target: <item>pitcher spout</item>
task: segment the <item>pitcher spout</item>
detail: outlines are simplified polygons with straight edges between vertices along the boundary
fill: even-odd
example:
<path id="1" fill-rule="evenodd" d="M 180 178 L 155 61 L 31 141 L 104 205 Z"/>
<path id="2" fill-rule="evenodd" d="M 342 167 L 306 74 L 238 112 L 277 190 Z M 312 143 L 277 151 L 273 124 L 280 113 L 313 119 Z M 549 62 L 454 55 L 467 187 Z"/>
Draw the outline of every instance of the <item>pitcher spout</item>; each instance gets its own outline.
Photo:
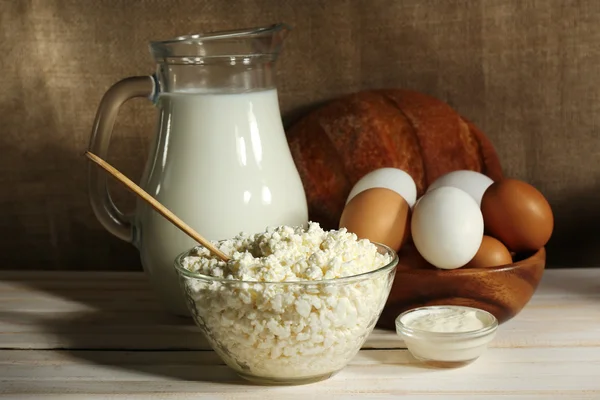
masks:
<path id="1" fill-rule="evenodd" d="M 285 39 L 290 30 L 288 25 L 281 23 L 265 27 L 214 32 L 181 36 L 168 40 L 150 42 L 150 50 L 157 63 L 156 81 L 159 89 L 157 98 L 164 93 L 198 92 L 211 93 L 238 93 L 275 88 L 274 64 L 278 57 Z"/>
<path id="2" fill-rule="evenodd" d="M 186 35 L 162 41 L 154 41 L 150 43 L 151 52 L 157 62 L 172 64 L 201 64 L 221 58 L 234 59 L 248 57 L 267 57 L 275 60 L 281 50 L 284 41 L 291 29 L 289 25 L 282 23 L 270 25 L 271 26 L 202 33 Z"/>

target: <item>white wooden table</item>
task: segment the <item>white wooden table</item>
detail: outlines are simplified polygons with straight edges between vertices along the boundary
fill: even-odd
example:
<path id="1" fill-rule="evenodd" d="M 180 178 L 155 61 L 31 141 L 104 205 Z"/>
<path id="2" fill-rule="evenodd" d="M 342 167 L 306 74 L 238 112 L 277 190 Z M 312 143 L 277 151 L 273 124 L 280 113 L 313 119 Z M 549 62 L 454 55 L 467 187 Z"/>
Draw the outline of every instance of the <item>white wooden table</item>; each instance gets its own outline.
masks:
<path id="1" fill-rule="evenodd" d="M 263 387 L 250 385 L 241 380 L 218 359 L 190 320 L 171 316 L 162 311 L 149 289 L 142 273 L 38 272 L 0 272 L 0 398 L 19 399 L 268 399 L 316 399 L 355 398 L 390 399 L 402 396 L 419 399 L 492 399 L 508 397 L 526 399 L 600 399 L 600 269 L 547 271 L 537 293 L 520 315 L 501 326 L 492 347 L 477 362 L 461 369 L 441 370 L 424 368 L 410 357 L 401 340 L 392 332 L 374 331 L 363 349 L 345 370 L 327 381 L 309 385 L 289 387 Z"/>

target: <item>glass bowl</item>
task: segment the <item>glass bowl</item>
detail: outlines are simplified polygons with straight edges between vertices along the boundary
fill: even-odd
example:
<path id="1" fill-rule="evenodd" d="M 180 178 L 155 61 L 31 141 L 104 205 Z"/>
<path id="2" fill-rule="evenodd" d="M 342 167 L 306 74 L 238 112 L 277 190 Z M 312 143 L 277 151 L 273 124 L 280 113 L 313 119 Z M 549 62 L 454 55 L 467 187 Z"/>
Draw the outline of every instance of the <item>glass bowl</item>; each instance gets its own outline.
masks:
<path id="1" fill-rule="evenodd" d="M 407 311 L 398 316 L 396 320 L 396 332 L 404 341 L 410 353 L 417 359 L 430 366 L 441 368 L 452 368 L 464 366 L 473 362 L 483 354 L 495 336 L 498 326 L 498 322 L 494 315 L 486 311 L 470 307 L 448 305 L 446 306 L 436 306 L 422 307 Z M 466 329 L 458 331 L 441 331 L 418 329 L 412 326 L 414 321 L 422 316 L 440 320 L 440 314 L 447 311 L 469 313 L 480 322 L 481 326 L 474 329 Z"/>
<path id="2" fill-rule="evenodd" d="M 182 266 L 182 261 L 193 249 L 183 253 L 176 258 L 175 266 L 190 312 L 212 347 L 225 363 L 245 379 L 262 384 L 286 385 L 312 383 L 329 378 L 345 367 L 358 352 L 373 329 L 381 313 L 390 291 L 398 261 L 397 254 L 387 246 L 375 243 L 380 254 L 390 254 L 392 262 L 367 273 L 335 279 L 314 281 L 278 282 L 257 282 L 222 279 L 191 272 Z"/>

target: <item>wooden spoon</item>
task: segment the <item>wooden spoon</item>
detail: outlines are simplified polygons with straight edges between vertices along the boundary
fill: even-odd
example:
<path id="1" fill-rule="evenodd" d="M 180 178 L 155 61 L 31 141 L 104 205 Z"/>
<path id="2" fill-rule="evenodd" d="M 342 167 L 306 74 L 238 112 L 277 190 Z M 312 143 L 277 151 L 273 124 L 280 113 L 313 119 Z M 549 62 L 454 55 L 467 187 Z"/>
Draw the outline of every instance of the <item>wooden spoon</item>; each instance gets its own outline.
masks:
<path id="1" fill-rule="evenodd" d="M 228 262 L 230 258 L 219 250 L 211 243 L 194 230 L 164 206 L 124 175 L 101 158 L 88 151 L 84 154 L 94 162 L 105 170 L 122 183 L 135 194 L 145 201 L 164 217 L 189 236 L 206 248 L 212 253 L 223 261 Z"/>

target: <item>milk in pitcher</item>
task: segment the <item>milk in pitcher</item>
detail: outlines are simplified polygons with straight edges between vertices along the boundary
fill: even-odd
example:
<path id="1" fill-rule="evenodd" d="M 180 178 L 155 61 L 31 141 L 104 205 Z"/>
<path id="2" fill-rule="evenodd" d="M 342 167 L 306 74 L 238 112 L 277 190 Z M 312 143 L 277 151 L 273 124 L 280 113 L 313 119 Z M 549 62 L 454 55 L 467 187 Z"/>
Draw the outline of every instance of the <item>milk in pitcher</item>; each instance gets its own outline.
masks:
<path id="1" fill-rule="evenodd" d="M 150 154 L 156 155 L 153 159 L 149 159 L 141 182 L 144 189 L 198 232 L 210 240 L 228 239 L 240 232 L 259 232 L 272 225 L 306 225 L 308 217 L 304 190 L 294 164 L 289 162 L 291 156 L 283 130 L 276 88 L 242 93 L 231 94 L 198 92 L 163 93 L 158 100 L 162 111 L 159 120 L 159 133 Z M 187 314 L 177 285 L 173 261 L 178 254 L 197 244 L 140 200 L 135 226 L 136 230 L 135 241 L 140 250 L 145 269 L 153 277 L 152 281 L 172 308 Z"/>

